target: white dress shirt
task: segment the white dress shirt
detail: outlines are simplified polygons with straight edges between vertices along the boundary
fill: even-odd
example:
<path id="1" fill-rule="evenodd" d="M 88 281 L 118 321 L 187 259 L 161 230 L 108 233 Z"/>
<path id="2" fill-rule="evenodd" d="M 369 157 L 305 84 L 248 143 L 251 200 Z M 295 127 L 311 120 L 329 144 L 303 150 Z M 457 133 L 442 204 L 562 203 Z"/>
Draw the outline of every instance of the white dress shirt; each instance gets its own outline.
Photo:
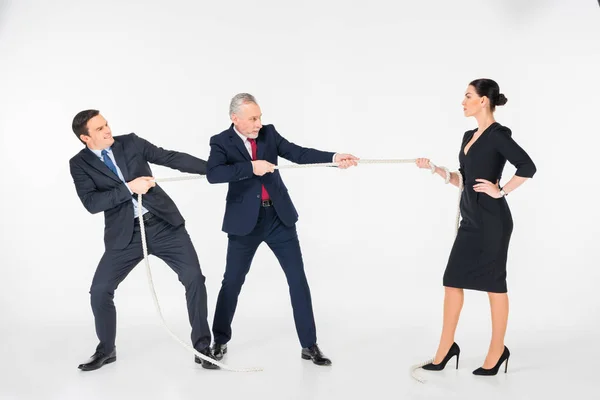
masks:
<path id="1" fill-rule="evenodd" d="M 119 179 L 123 182 L 131 194 L 133 193 L 127 184 L 119 167 L 117 163 L 111 148 L 110 147 L 107 149 L 107 154 L 113 162 L 117 170 Z M 138 217 L 138 204 L 137 200 L 132 197 L 132 202 L 134 206 L 134 218 Z M 104 160 L 102 154 L 101 155 L 102 150 L 96 150 L 90 149 L 104 164 Z M 146 208 L 142 206 L 142 214 L 149 212 Z"/>

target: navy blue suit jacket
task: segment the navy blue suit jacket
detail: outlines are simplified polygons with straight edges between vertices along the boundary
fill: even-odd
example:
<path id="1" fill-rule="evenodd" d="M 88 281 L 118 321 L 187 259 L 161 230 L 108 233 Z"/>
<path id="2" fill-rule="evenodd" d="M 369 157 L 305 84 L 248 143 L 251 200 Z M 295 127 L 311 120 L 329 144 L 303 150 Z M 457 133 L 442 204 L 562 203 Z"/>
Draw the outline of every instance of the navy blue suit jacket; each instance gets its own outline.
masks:
<path id="1" fill-rule="evenodd" d="M 134 206 L 131 198 L 137 194 L 131 194 L 126 186 L 92 151 L 86 147 L 70 160 L 70 170 L 77 193 L 85 208 L 92 214 L 104 212 L 105 222 L 104 242 L 107 249 L 124 249 L 132 241 L 134 225 Z M 187 154 L 163 149 L 131 133 L 131 134 L 114 137 L 115 141 L 111 148 L 117 164 L 127 182 L 142 176 L 153 176 L 149 163 L 166 166 L 184 172 L 200 174 L 206 174 L 206 161 L 197 158 Z M 143 206 L 157 216 L 175 227 L 182 225 L 185 221 L 175 204 L 162 188 L 158 184 L 143 195 Z"/>
<path id="2" fill-rule="evenodd" d="M 298 215 L 278 170 L 273 173 L 268 173 L 261 177 L 254 175 L 250 155 L 242 140 L 234 130 L 232 125 L 228 129 L 210 139 L 210 155 L 208 161 L 207 178 L 210 183 L 229 183 L 229 188 L 226 199 L 226 209 L 222 229 L 227 233 L 241 236 L 249 234 L 254 228 L 257 222 L 261 199 L 261 184 L 263 184 L 268 192 L 278 216 L 286 226 L 293 226 L 298 219 Z M 279 134 L 273 125 L 264 125 L 260 131 L 257 140 L 257 160 L 265 160 L 277 166 L 279 156 L 298 164 L 323 163 L 331 162 L 335 153 L 300 147 L 288 141 Z"/>

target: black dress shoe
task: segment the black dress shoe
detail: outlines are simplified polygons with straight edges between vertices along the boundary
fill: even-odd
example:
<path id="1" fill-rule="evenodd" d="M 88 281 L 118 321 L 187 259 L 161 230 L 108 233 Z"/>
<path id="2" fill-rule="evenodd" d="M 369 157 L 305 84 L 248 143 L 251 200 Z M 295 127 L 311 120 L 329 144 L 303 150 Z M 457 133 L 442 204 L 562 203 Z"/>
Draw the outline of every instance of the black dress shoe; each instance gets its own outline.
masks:
<path id="1" fill-rule="evenodd" d="M 195 361 L 197 364 L 201 364 L 203 368 L 208 369 L 220 369 L 220 367 L 210 362 L 200 358 L 197 356 L 195 356 Z M 216 360 L 210 348 L 211 347 L 208 347 L 202 350 L 198 350 L 200 353 L 212 359 Z"/>
<path id="2" fill-rule="evenodd" d="M 508 361 L 510 357 L 510 352 L 508 348 L 504 345 L 504 350 L 498 361 L 494 367 L 490 369 L 486 369 L 481 367 L 473 371 L 473 375 L 486 376 L 493 376 L 497 374 L 499 369 L 503 362 L 505 362 L 505 374 L 507 371 Z"/>
<path id="3" fill-rule="evenodd" d="M 302 359 L 308 360 L 312 360 L 314 364 L 324 366 L 328 366 L 332 364 L 331 360 L 325 357 L 319 348 L 317 344 L 316 344 L 308 348 L 303 348 L 301 354 Z"/>
<path id="4" fill-rule="evenodd" d="M 448 362 L 452 357 L 456 356 L 456 369 L 458 369 L 460 350 L 459 346 L 454 342 L 446 355 L 442 361 L 438 364 L 431 363 L 427 364 L 422 367 L 424 370 L 435 371 L 439 371 L 443 370 Z"/>
<path id="5" fill-rule="evenodd" d="M 219 361 L 223 359 L 224 356 L 227 352 L 227 344 L 222 344 L 214 343 L 212 349 L 214 356 L 215 359 Z"/>
<path id="6" fill-rule="evenodd" d="M 117 357 L 116 356 L 116 347 L 111 353 L 107 354 L 100 351 L 96 351 L 92 357 L 85 363 L 79 365 L 78 368 L 83 371 L 90 371 L 98 369 L 102 367 L 103 365 L 115 362 Z"/>

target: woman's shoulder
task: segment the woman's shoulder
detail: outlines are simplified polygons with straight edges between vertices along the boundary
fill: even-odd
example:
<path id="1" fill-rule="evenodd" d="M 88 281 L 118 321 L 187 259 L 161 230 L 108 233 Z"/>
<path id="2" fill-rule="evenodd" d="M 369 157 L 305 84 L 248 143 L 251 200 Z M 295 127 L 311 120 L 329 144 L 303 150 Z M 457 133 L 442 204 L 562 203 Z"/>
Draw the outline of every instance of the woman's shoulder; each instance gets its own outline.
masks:
<path id="1" fill-rule="evenodd" d="M 512 135 L 512 131 L 507 127 L 495 121 L 494 125 L 490 131 L 491 135 L 490 136 L 497 138 L 502 138 L 511 137 Z"/>
<path id="2" fill-rule="evenodd" d="M 469 130 L 467 130 L 463 135 L 463 143 L 466 139 L 467 141 L 477 130 L 477 128 Z"/>

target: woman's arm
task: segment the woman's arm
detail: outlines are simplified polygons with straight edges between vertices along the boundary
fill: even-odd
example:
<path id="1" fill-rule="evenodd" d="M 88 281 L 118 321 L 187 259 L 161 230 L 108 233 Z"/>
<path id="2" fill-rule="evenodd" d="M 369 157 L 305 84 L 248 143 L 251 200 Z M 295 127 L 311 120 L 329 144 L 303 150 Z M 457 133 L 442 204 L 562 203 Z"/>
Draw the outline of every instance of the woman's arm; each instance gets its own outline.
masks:
<path id="1" fill-rule="evenodd" d="M 417 158 L 416 163 L 417 167 L 425 169 L 431 170 L 430 164 L 430 160 L 426 158 Z M 461 186 L 458 174 L 462 172 L 458 172 L 450 172 L 450 178 L 449 183 L 457 187 Z M 434 172 L 445 180 L 447 179 L 446 170 L 440 167 L 436 167 Z"/>

